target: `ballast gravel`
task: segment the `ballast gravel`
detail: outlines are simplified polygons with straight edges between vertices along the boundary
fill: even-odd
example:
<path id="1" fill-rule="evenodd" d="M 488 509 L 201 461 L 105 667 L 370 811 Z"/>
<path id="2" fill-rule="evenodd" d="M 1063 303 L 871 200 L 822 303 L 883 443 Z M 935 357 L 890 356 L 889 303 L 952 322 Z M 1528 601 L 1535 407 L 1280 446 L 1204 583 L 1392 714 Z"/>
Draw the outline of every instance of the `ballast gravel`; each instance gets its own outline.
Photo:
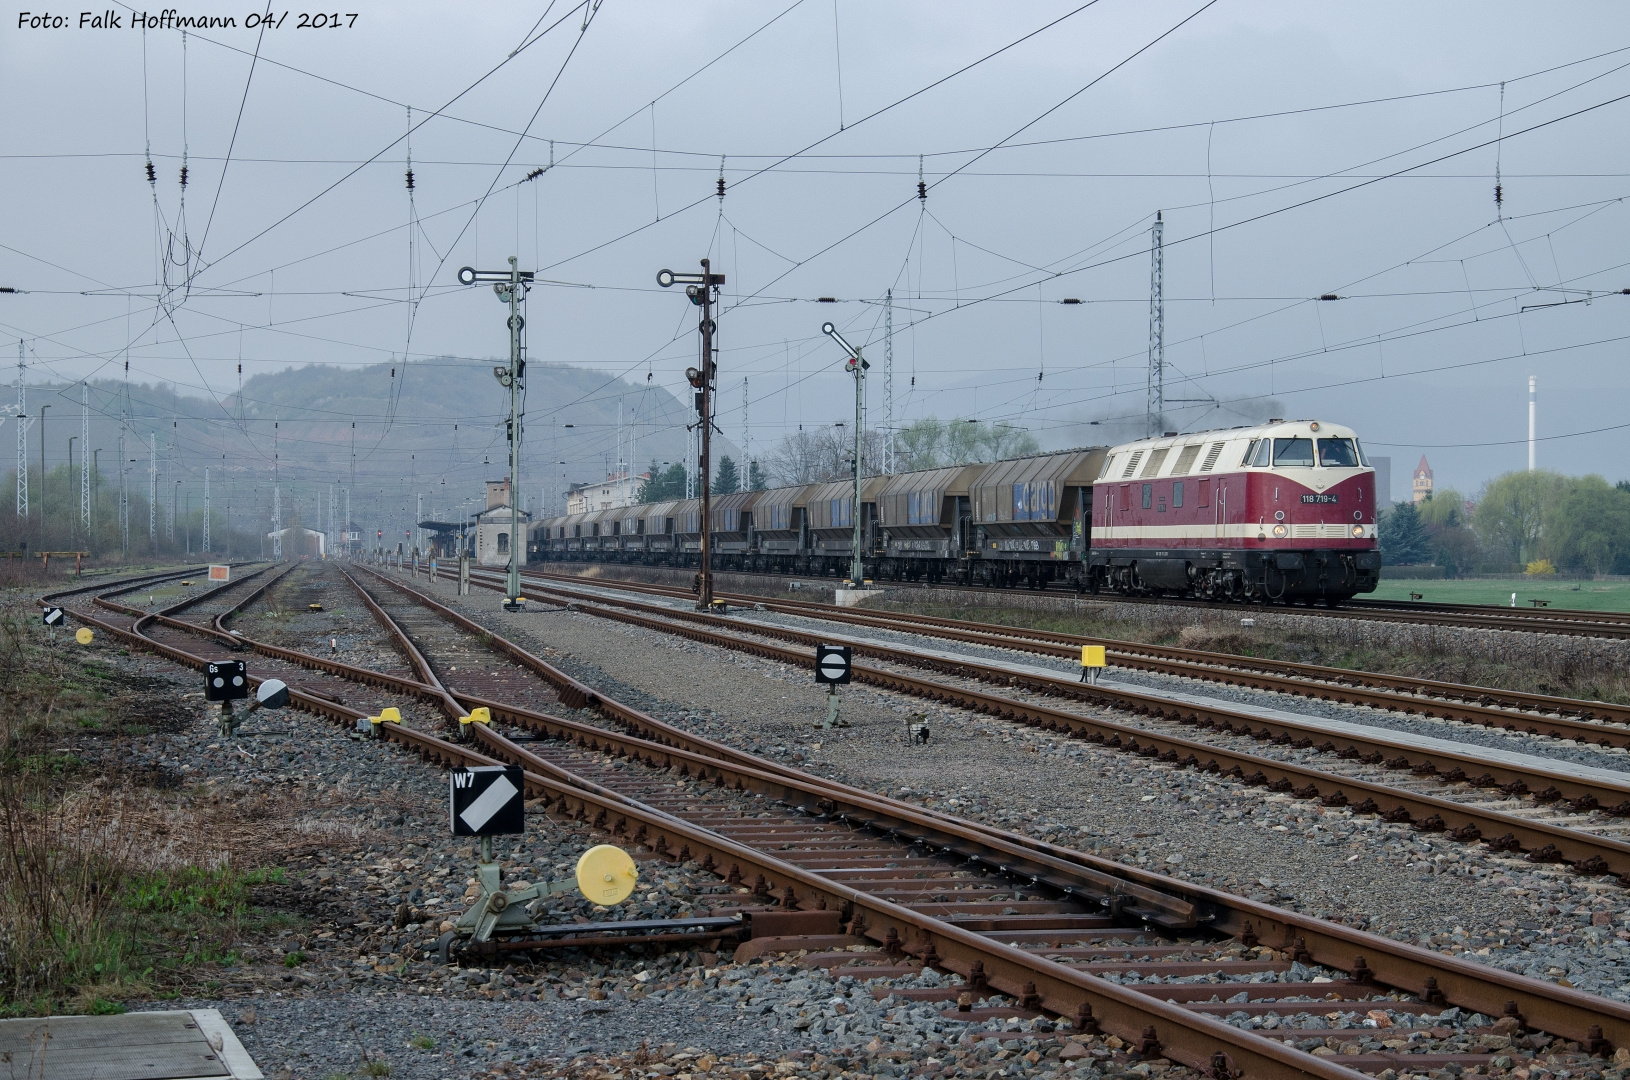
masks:
<path id="1" fill-rule="evenodd" d="M 571 674 L 671 723 L 842 781 L 1126 862 L 1593 993 L 1630 1001 L 1630 902 L 1615 878 L 1592 878 L 1359 816 L 1077 742 L 1052 738 L 1026 727 L 868 687 L 843 688 L 844 730 L 819 730 L 827 702 L 808 671 L 582 613 L 538 605 L 521 615 L 500 612 L 495 595 L 478 590 L 469 597 L 419 581 L 420 588 L 535 651 Z M 926 746 L 909 739 L 909 725 L 926 722 L 931 730 Z"/>

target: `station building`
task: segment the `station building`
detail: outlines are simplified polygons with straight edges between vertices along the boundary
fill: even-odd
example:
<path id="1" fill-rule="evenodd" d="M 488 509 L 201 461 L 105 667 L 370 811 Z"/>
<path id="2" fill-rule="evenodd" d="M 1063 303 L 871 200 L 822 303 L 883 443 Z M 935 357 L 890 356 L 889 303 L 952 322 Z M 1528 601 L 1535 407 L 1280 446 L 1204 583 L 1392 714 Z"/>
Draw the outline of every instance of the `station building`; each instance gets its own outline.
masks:
<path id="1" fill-rule="evenodd" d="M 516 539 L 510 535 L 515 524 L 512 515 L 512 493 L 509 478 L 497 481 L 487 481 L 487 507 L 476 516 L 473 543 L 473 554 L 477 564 L 485 566 L 503 566 L 508 564 L 510 557 L 510 546 Z M 524 510 L 519 513 L 520 541 L 524 543 L 530 516 Z"/>

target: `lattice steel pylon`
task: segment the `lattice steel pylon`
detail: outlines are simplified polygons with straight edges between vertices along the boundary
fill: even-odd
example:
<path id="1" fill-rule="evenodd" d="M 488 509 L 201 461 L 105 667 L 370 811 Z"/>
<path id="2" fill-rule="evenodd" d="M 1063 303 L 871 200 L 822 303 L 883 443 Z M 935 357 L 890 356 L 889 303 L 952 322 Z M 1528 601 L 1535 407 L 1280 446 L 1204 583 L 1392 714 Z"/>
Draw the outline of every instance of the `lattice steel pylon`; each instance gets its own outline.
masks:
<path id="1" fill-rule="evenodd" d="M 26 424 L 25 343 L 20 338 L 19 343 L 17 387 L 17 472 L 16 515 L 26 519 L 29 515 L 29 493 L 26 451 Z"/>
<path id="2" fill-rule="evenodd" d="M 157 473 L 156 432 L 150 432 L 149 437 L 149 482 L 148 491 L 149 517 L 148 526 L 150 546 L 156 549 L 157 503 Z"/>
<path id="3" fill-rule="evenodd" d="M 207 465 L 204 471 L 204 515 L 202 527 L 201 550 L 206 553 L 211 552 L 210 511 L 211 506 L 210 487 L 210 472 Z"/>
<path id="4" fill-rule="evenodd" d="M 80 487 L 80 515 L 82 524 L 88 537 L 91 529 L 91 459 L 90 438 L 90 414 L 88 404 L 88 386 L 82 381 L 81 388 L 81 444 L 84 451 L 81 468 Z"/>
<path id="5" fill-rule="evenodd" d="M 1158 211 L 1151 229 L 1151 270 L 1146 421 L 1146 437 L 1154 437 L 1161 433 L 1164 421 L 1164 319 L 1163 296 L 1163 226 L 1162 213 Z"/>
<path id="6" fill-rule="evenodd" d="M 282 559 L 282 519 L 280 497 L 280 462 L 279 439 L 279 422 L 274 421 L 274 481 L 272 514 L 273 558 Z"/>
<path id="7" fill-rule="evenodd" d="M 884 343 L 884 423 L 883 472 L 889 475 L 895 473 L 895 454 L 892 343 L 892 288 L 886 291 L 884 307 L 885 326 Z"/>

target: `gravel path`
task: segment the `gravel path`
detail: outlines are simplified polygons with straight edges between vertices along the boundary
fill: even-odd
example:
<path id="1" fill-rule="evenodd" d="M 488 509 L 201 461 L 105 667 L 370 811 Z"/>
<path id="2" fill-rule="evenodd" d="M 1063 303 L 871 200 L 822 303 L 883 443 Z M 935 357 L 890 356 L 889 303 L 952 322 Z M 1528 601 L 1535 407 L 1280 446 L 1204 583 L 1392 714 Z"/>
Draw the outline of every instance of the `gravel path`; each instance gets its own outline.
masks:
<path id="1" fill-rule="evenodd" d="M 1321 807 L 1071 741 L 1053 741 L 1028 728 L 870 688 L 850 686 L 842 697 L 848 730 L 815 731 L 826 699 L 805 671 L 591 616 L 542 609 L 515 616 L 499 612 L 493 593 L 457 598 L 451 588 L 429 587 L 454 606 L 530 647 L 574 675 L 670 722 L 865 787 L 1045 837 L 1096 853 L 1543 978 L 1630 1001 L 1630 905 L 1616 881 L 1588 879 L 1332 808 Z M 927 747 L 907 743 L 905 725 L 925 717 L 934 733 Z"/>

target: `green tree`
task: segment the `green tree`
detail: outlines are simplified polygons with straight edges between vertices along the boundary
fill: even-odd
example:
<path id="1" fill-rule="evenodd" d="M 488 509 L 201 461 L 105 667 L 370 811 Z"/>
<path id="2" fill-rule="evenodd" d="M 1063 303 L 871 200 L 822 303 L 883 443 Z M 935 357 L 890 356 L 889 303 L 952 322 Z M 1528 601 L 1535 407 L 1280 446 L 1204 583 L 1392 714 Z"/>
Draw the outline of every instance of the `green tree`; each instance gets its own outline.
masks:
<path id="1" fill-rule="evenodd" d="M 674 463 L 664 471 L 656 462 L 652 462 L 649 471 L 649 478 L 641 484 L 636 497 L 638 502 L 645 503 L 664 501 L 684 497 L 687 476 L 684 464 Z"/>
<path id="2" fill-rule="evenodd" d="M 1541 470 L 1505 473 L 1488 483 L 1479 501 L 1472 525 L 1485 550 L 1505 563 L 1525 563 L 1537 557 L 1539 545 L 1552 510 L 1565 485 L 1565 478 L 1554 472 Z"/>
<path id="3" fill-rule="evenodd" d="M 1396 504 L 1381 517 L 1378 524 L 1378 536 L 1384 563 L 1388 565 L 1411 565 L 1428 563 L 1432 556 L 1430 544 L 1415 504 L 1405 502 Z"/>
<path id="4" fill-rule="evenodd" d="M 1453 527 L 1467 524 L 1467 517 L 1464 507 L 1466 500 L 1459 492 L 1451 488 L 1445 488 L 1432 494 L 1416 506 L 1422 525 L 1429 529 L 1436 527 Z"/>
<path id="5" fill-rule="evenodd" d="M 988 455 L 984 460 L 998 460 L 1029 456 L 1040 452 L 1039 443 L 1029 431 L 1005 421 L 1000 421 L 993 424 L 979 426 L 982 444 Z"/>
<path id="6" fill-rule="evenodd" d="M 720 458 L 712 484 L 712 492 L 720 495 L 736 493 L 740 490 L 740 477 L 736 464 L 730 456 L 724 456 Z"/>
<path id="7" fill-rule="evenodd" d="M 895 434 L 896 456 L 907 472 L 941 467 L 944 463 L 945 424 L 931 416 L 913 422 Z"/>
<path id="8" fill-rule="evenodd" d="M 895 451 L 905 471 L 910 471 L 1027 456 L 1041 452 L 1039 444 L 1029 431 L 1005 421 L 988 424 L 960 417 L 947 422 L 931 416 L 916 421 L 902 429 L 895 436 Z"/>
<path id="9" fill-rule="evenodd" d="M 767 475 L 757 460 L 751 460 L 748 466 L 748 490 L 759 491 L 765 490 L 767 486 Z"/>
<path id="10" fill-rule="evenodd" d="M 1608 485 L 1601 476 L 1590 476 L 1564 479 L 1550 506 L 1538 552 L 1564 570 L 1586 573 L 1608 573 L 1630 561 L 1630 490 Z"/>

